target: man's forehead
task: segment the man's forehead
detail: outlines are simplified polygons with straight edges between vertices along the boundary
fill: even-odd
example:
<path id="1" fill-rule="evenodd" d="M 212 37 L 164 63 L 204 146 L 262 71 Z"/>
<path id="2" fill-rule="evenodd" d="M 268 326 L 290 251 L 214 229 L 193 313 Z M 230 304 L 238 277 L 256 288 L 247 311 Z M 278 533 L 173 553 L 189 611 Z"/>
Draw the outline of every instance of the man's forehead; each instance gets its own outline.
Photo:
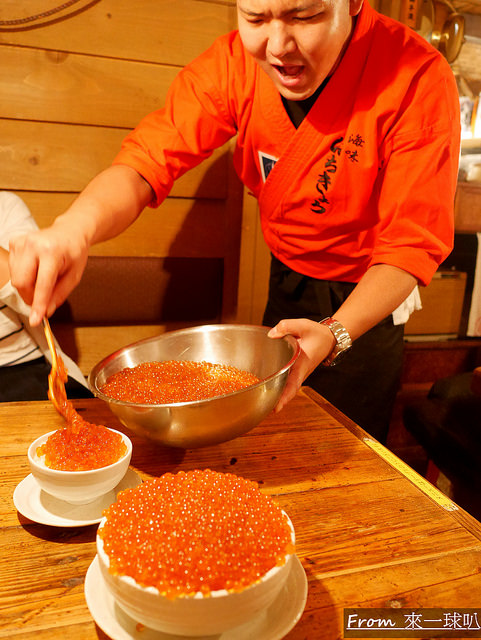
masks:
<path id="1" fill-rule="evenodd" d="M 276 12 L 288 13 L 308 11 L 314 9 L 318 10 L 328 4 L 329 4 L 330 0 L 237 0 L 237 6 L 241 11 L 258 13 L 271 12 Z"/>

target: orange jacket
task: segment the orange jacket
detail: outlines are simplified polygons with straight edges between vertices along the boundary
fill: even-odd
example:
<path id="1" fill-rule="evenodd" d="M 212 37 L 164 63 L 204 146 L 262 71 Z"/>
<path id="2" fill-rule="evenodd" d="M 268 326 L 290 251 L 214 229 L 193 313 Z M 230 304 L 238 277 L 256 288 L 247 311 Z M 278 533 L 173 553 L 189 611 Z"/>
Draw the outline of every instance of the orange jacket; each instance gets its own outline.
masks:
<path id="1" fill-rule="evenodd" d="M 293 270 L 320 279 L 357 282 L 371 264 L 384 263 L 403 268 L 427 285 L 438 266 L 452 250 L 454 230 L 453 204 L 457 178 L 460 132 L 459 100 L 453 72 L 439 53 L 415 33 L 399 23 L 376 13 L 365 0 L 351 40 L 338 68 L 297 131 L 285 111 L 275 87 L 243 47 L 237 31 L 221 37 L 206 52 L 182 70 L 169 91 L 165 107 L 147 116 L 124 142 L 115 162 L 132 166 L 152 185 L 158 205 L 168 194 L 175 179 L 207 157 L 230 138 L 237 135 L 234 163 L 239 176 L 259 201 L 263 233 L 271 252 Z"/>

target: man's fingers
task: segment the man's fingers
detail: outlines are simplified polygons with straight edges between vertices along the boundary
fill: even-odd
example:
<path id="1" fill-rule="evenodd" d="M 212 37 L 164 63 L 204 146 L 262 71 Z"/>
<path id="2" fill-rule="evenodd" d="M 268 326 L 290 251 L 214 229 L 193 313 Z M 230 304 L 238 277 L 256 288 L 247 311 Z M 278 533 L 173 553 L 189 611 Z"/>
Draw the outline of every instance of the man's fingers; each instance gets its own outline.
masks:
<path id="1" fill-rule="evenodd" d="M 274 327 L 268 332 L 268 336 L 272 338 L 280 338 L 290 334 L 297 338 L 299 338 L 303 333 L 308 332 L 313 322 L 307 319 L 304 318 L 300 319 L 283 319 Z"/>
<path id="2" fill-rule="evenodd" d="M 68 296 L 80 281 L 83 270 L 79 272 L 73 269 L 71 269 L 58 276 L 55 287 L 53 291 L 47 311 L 48 316 L 52 315 L 57 308 L 65 301 Z"/>
<path id="3" fill-rule="evenodd" d="M 55 310 L 56 305 L 53 299 L 54 291 L 57 283 L 58 273 L 58 269 L 56 263 L 50 260 L 44 260 L 39 263 L 33 299 L 31 306 L 30 322 L 34 327 L 41 323 L 43 317 L 50 315 Z"/>
<path id="4" fill-rule="evenodd" d="M 283 337 L 289 333 L 290 333 L 289 328 L 289 320 L 282 320 L 268 332 L 268 336 L 272 338 L 279 338 Z"/>
<path id="5" fill-rule="evenodd" d="M 279 412 L 288 402 L 294 398 L 308 374 L 306 369 L 306 365 L 302 362 L 304 358 L 302 354 L 299 359 L 289 372 L 285 387 L 275 408 L 275 412 Z"/>
<path id="6" fill-rule="evenodd" d="M 9 264 L 12 285 L 16 288 L 23 300 L 32 307 L 30 320 L 35 327 L 46 313 L 58 274 L 58 261 L 51 245 L 44 242 L 39 242 L 40 232 L 35 232 L 28 235 L 13 238 L 10 243 Z"/>

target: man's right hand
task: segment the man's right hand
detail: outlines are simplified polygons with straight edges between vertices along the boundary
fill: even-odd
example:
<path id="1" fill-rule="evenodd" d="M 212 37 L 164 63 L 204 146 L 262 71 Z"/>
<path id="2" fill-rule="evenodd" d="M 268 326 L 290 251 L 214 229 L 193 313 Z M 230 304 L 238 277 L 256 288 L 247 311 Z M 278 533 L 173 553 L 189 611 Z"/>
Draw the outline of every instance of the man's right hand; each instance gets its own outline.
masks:
<path id="1" fill-rule="evenodd" d="M 50 227 L 13 238 L 10 242 L 9 264 L 12 284 L 27 304 L 31 305 L 30 324 L 35 327 L 40 324 L 44 316 L 50 316 L 67 297 L 80 281 L 88 258 L 88 245 L 76 231 L 59 220 Z"/>
<path id="2" fill-rule="evenodd" d="M 37 326 L 44 316 L 50 316 L 80 282 L 87 260 L 90 246 L 114 237 L 127 228 L 154 197 L 151 187 L 137 171 L 125 165 L 113 165 L 96 176 L 79 195 L 65 213 L 56 218 L 50 227 L 11 239 L 10 245 L 10 268 L 12 284 L 27 304 L 31 305 L 30 324 Z"/>

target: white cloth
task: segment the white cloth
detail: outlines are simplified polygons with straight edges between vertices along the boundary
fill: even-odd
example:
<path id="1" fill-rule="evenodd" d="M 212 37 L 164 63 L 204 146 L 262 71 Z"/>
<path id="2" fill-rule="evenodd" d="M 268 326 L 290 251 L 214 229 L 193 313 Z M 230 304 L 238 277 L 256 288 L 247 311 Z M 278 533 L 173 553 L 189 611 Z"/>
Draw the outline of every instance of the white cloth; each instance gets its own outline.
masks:
<path id="1" fill-rule="evenodd" d="M 477 337 L 481 336 L 481 249 L 481 233 L 477 233 L 477 239 L 478 245 L 474 280 L 470 310 L 468 321 L 467 336 L 473 337 Z"/>
<path id="2" fill-rule="evenodd" d="M 398 307 L 392 312 L 393 324 L 396 325 L 405 324 L 408 320 L 413 311 L 422 309 L 422 305 L 418 286 L 416 285 L 414 289 L 399 307 Z"/>
<path id="3" fill-rule="evenodd" d="M 25 326 L 16 310 L 11 306 L 12 288 L 8 283 L 0 289 L 0 366 L 20 364 L 39 358 L 42 354 L 38 345 L 26 330 Z M 4 191 L 0 193 L 0 247 L 8 251 L 10 239 L 16 235 L 28 232 L 38 228 L 29 210 L 21 199 L 12 193 Z"/>
<path id="4" fill-rule="evenodd" d="M 38 346 L 38 350 L 36 357 L 44 356 L 52 365 L 52 359 L 46 338 L 42 326 L 32 327 L 28 320 L 30 311 L 30 307 L 24 303 L 18 293 L 9 282 L 0 290 L 0 299 L 7 304 L 10 309 L 17 313 L 19 318 L 31 340 L 31 344 Z M 68 356 L 63 351 L 54 337 L 57 352 L 61 357 L 70 376 L 82 384 L 87 387 L 85 378 L 77 364 Z"/>
<path id="5" fill-rule="evenodd" d="M 52 364 L 52 360 L 42 327 L 32 327 L 29 322 L 30 307 L 27 306 L 9 280 L 0 290 L 0 366 L 6 366 L 24 363 L 43 356 Z M 29 210 L 20 198 L 11 192 L 0 191 L 0 246 L 8 251 L 9 241 L 13 236 L 37 229 L 38 227 Z M 75 362 L 64 353 L 56 342 L 57 350 L 63 361 L 69 375 L 87 388 L 85 377 Z"/>

